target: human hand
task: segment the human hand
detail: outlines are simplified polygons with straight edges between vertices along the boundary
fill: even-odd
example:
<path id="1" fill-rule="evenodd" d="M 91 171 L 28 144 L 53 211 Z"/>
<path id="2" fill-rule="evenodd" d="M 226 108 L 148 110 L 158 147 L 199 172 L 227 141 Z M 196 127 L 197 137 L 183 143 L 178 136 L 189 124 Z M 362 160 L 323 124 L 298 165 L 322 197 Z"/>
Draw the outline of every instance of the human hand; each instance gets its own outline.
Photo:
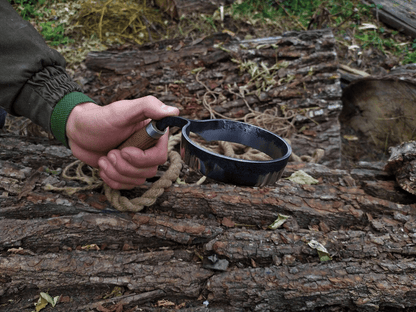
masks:
<path id="1" fill-rule="evenodd" d="M 156 174 L 158 165 L 163 164 L 167 159 L 167 151 L 168 133 L 162 136 L 154 147 L 144 151 L 135 147 L 127 147 L 120 150 L 115 148 L 137 131 L 145 126 L 151 119 L 158 120 L 167 116 L 174 116 L 180 114 L 178 109 L 164 104 L 152 95 L 138 99 L 118 101 L 105 106 L 100 106 L 93 103 L 84 103 L 76 106 L 72 111 L 67 121 L 66 130 L 69 145 L 74 156 L 91 166 L 100 168 L 100 176 L 107 185 L 114 189 L 131 189 L 145 182 L 146 178 L 152 177 Z"/>

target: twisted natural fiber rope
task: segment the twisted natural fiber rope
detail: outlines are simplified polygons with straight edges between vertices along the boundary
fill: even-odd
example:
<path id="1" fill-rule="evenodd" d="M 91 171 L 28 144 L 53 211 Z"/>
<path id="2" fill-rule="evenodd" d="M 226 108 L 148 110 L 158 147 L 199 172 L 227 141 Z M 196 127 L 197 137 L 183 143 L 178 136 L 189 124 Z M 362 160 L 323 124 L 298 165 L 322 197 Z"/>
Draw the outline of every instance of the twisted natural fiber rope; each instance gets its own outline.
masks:
<path id="1" fill-rule="evenodd" d="M 214 110 L 211 106 L 213 104 L 218 104 L 222 92 L 213 91 L 199 79 L 199 75 L 203 70 L 197 72 L 196 77 L 196 81 L 202 85 L 206 90 L 201 99 L 204 108 L 208 110 L 211 119 L 218 117 L 237 121 L 241 120 L 247 123 L 258 126 L 284 137 L 290 145 L 290 141 L 287 139 L 296 129 L 295 124 L 296 110 L 285 108 L 280 110 L 276 107 L 267 109 L 262 112 L 256 111 L 251 108 L 245 97 L 245 91 L 235 92 L 232 87 L 228 85 L 227 91 L 233 94 L 234 96 L 243 100 L 249 111 L 250 112 L 241 118 L 230 118 Z M 271 159 L 268 155 L 251 148 L 245 150 L 243 154 L 235 154 L 234 150 L 237 148 L 238 144 L 223 141 L 219 141 L 219 148 L 211 148 L 203 147 L 220 154 L 221 149 L 225 155 L 230 157 L 251 160 L 258 160 L 262 161 Z M 306 155 L 298 156 L 292 152 L 289 161 L 318 163 L 323 158 L 325 153 L 323 149 L 316 149 L 312 156 Z M 212 101 L 207 101 L 208 95 L 213 97 Z M 312 118 L 311 120 L 316 123 Z"/>
<path id="2" fill-rule="evenodd" d="M 151 188 L 140 197 L 131 200 L 121 195 L 119 191 L 112 189 L 101 180 L 98 178 L 98 169 L 94 169 L 87 167 L 92 171 L 92 176 L 85 175 L 81 168 L 86 164 L 78 160 L 68 165 L 63 171 L 62 176 L 67 179 L 81 181 L 86 183 L 89 185 L 82 187 L 55 187 L 49 184 L 44 187 L 45 190 L 64 191 L 69 195 L 71 195 L 78 191 L 87 190 L 91 190 L 99 187 L 104 186 L 105 194 L 109 202 L 118 210 L 122 211 L 137 212 L 142 210 L 145 206 L 149 206 L 155 203 L 158 197 L 163 194 L 165 188 L 170 187 L 174 181 L 178 179 L 182 166 L 182 162 L 179 153 L 173 151 L 174 146 L 179 143 L 181 134 L 180 133 L 170 137 L 168 145 L 168 156 L 170 161 L 170 165 L 168 169 L 159 179 L 159 180 L 152 184 Z M 68 170 L 75 165 L 77 165 L 75 176 L 71 176 L 67 175 Z"/>
<path id="3" fill-rule="evenodd" d="M 86 164 L 78 160 L 65 167 L 62 173 L 62 177 L 66 179 L 72 180 L 76 180 L 81 181 L 87 183 L 87 186 L 79 187 L 55 187 L 48 183 L 44 188 L 45 190 L 62 191 L 66 192 L 68 195 L 72 195 L 78 191 L 89 190 L 95 189 L 103 185 L 103 181 L 99 179 L 98 174 L 98 170 L 88 167 L 92 174 L 92 176 L 85 175 L 81 168 Z M 71 176 L 67 175 L 68 170 L 77 164 L 76 172 L 76 176 Z"/>
<path id="4" fill-rule="evenodd" d="M 180 134 L 173 136 L 169 139 L 168 150 L 169 150 L 168 155 L 171 164 L 168 169 L 159 180 L 152 184 L 152 187 L 140 197 L 130 200 L 123 196 L 121 196 L 119 191 L 111 189 L 108 185 L 104 184 L 105 195 L 115 208 L 120 211 L 139 212 L 146 206 L 150 206 L 154 204 L 159 196 L 163 194 L 165 188 L 169 188 L 172 184 L 179 176 L 182 166 L 181 156 L 175 151 L 173 151 L 173 147 L 180 141 Z"/>
<path id="5" fill-rule="evenodd" d="M 230 120 L 241 121 L 258 126 L 275 133 L 283 137 L 289 137 L 292 132 L 296 131 L 295 122 L 296 111 L 287 108 L 281 111 L 282 116 L 279 116 L 279 111 L 278 107 L 267 109 L 263 112 L 256 111 L 251 108 L 245 97 L 244 92 L 240 93 L 233 91 L 233 88 L 229 85 L 227 89 L 227 92 L 231 93 L 238 98 L 243 100 L 249 111 L 249 113 L 240 118 L 230 118 L 214 110 L 210 105 L 219 104 L 219 98 L 222 92 L 213 91 L 199 79 L 199 74 L 203 71 L 201 70 L 195 76 L 196 81 L 202 85 L 207 90 L 202 96 L 201 101 L 205 109 L 208 110 L 211 119 L 218 117 Z M 213 97 L 212 102 L 207 99 L 209 95 Z"/>
<path id="6" fill-rule="evenodd" d="M 98 169 L 88 167 L 92 174 L 92 177 L 84 174 L 82 167 L 86 164 L 78 160 L 68 165 L 63 171 L 62 176 L 67 179 L 81 181 L 87 183 L 87 186 L 81 187 L 55 187 L 49 184 L 44 187 L 45 190 L 64 191 L 69 195 L 71 195 L 78 191 L 91 190 L 103 186 L 108 201 L 119 211 L 134 212 L 139 212 L 146 206 L 151 206 L 156 202 L 157 198 L 161 196 L 166 188 L 170 187 L 174 181 L 178 180 L 179 175 L 182 168 L 182 164 L 181 155 L 172 149 L 180 142 L 181 136 L 181 132 L 169 138 L 168 149 L 168 156 L 170 161 L 170 165 L 167 171 L 140 197 L 130 200 L 120 194 L 120 191 L 112 189 L 99 178 L 98 173 Z M 216 153 L 220 153 L 230 157 L 251 160 L 267 160 L 271 159 L 269 156 L 259 151 L 240 144 L 223 141 L 218 141 L 218 145 L 209 147 L 205 146 L 203 147 Z M 301 158 L 308 157 L 312 159 L 301 159 L 297 156 L 293 154 L 293 156 L 299 158 L 294 161 L 300 161 L 317 162 L 322 158 L 324 154 L 323 150 L 317 149 L 313 157 L 305 156 Z M 77 165 L 75 176 L 69 176 L 67 173 L 70 167 Z M 195 184 L 199 185 L 205 180 L 205 176 Z M 243 154 L 235 154 L 238 149 L 243 150 Z"/>
<path id="7" fill-rule="evenodd" d="M 270 160 L 271 157 L 264 153 L 256 149 L 251 148 L 246 146 L 242 144 L 225 141 L 217 141 L 209 145 L 209 147 L 205 144 L 198 143 L 196 136 L 191 133 L 191 137 L 194 142 L 202 146 L 203 148 L 215 153 L 224 155 L 230 157 L 240 159 L 261 161 Z"/>

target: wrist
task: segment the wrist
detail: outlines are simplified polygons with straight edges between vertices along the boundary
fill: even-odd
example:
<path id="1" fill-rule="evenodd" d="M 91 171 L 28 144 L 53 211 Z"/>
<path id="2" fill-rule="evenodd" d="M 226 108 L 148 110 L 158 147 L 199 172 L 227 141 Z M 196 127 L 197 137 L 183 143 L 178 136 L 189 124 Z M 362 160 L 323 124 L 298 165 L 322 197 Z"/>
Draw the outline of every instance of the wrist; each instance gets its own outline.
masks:
<path id="1" fill-rule="evenodd" d="M 83 93 L 77 92 L 73 92 L 64 96 L 57 104 L 54 109 L 52 113 L 51 120 L 51 128 L 52 132 L 56 139 L 57 139 L 67 147 L 69 147 L 66 132 L 68 119 L 71 114 L 75 108 L 81 104 L 90 104 L 95 105 L 91 99 Z M 77 108 L 76 112 L 79 110 Z"/>

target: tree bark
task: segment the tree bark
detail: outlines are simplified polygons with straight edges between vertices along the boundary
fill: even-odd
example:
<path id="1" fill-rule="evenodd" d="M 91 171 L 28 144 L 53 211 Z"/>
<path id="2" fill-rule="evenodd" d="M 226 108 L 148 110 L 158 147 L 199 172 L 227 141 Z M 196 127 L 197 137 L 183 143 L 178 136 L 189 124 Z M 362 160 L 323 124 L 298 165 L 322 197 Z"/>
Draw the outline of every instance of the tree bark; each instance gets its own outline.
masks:
<path id="1" fill-rule="evenodd" d="M 0 307 L 2 311 L 32 311 L 41 291 L 61 298 L 53 311 L 162 311 L 175 308 L 180 311 L 352 311 L 403 310 L 416 307 L 415 277 L 416 197 L 400 188 L 393 175 L 384 171 L 384 163 L 360 163 L 352 170 L 339 170 L 341 144 L 338 117 L 341 110 L 341 92 L 333 37 L 329 30 L 292 32 L 280 37 L 238 42 L 223 34 L 191 42 L 172 40 L 143 46 L 134 50 L 109 51 L 90 54 L 86 63 L 88 70 L 78 80 L 97 103 L 105 104 L 122 99 L 154 94 L 165 103 L 179 107 L 183 117 L 201 119 L 211 117 L 207 104 L 218 114 L 232 118 L 239 118 L 250 112 L 276 108 L 281 117 L 289 109 L 296 113 L 291 120 L 295 128 L 290 137 L 293 149 L 297 155 L 310 155 L 315 148 L 325 149 L 325 155 L 320 164 L 295 162 L 289 163 L 282 178 L 273 186 L 261 188 L 239 187 L 208 181 L 201 185 L 192 184 L 201 176 L 184 166 L 180 176 L 187 184 L 175 184 L 166 190 L 154 205 L 137 214 L 120 212 L 111 207 L 100 189 L 79 191 L 72 195 L 44 190 L 46 183 L 62 187 L 80 187 L 80 182 L 63 178 L 60 172 L 75 159 L 66 148 L 46 139 L 0 133 Z M 258 84 L 275 81 L 262 89 L 249 81 L 257 74 L 240 70 L 248 65 L 273 72 Z M 301 169 L 319 181 L 317 185 L 299 185 L 285 178 Z M 151 186 L 149 182 L 138 188 L 121 194 L 129 198 L 140 196 Z M 289 216 L 277 230 L 268 227 L 281 216 Z M 327 262 L 315 248 L 320 244 L 327 249 Z"/>
<path id="2" fill-rule="evenodd" d="M 107 104 L 117 100 L 148 95 L 154 95 L 164 103 L 178 107 L 183 117 L 194 119 L 203 119 L 210 118 L 209 105 L 215 117 L 242 118 L 251 112 L 264 112 L 271 109 L 273 114 L 282 118 L 286 112 L 288 130 L 276 132 L 291 140 L 293 150 L 298 155 L 311 155 L 316 148 L 325 149 L 325 154 L 321 161 L 325 166 L 340 167 L 341 155 L 340 125 L 338 119 L 342 108 L 340 78 L 335 49 L 335 39 L 329 29 L 304 32 L 289 32 L 281 36 L 242 41 L 238 41 L 226 34 L 220 34 L 192 41 L 169 40 L 121 51 L 117 50 L 89 53 L 86 62 L 88 70 L 79 81 L 90 96 L 100 104 Z M 265 123 L 259 122 L 259 126 L 268 127 Z"/>
<path id="3" fill-rule="evenodd" d="M 199 14 L 207 14 L 212 15 L 217 8 L 221 5 L 223 5 L 226 3 L 232 3 L 233 1 L 228 0 L 224 1 L 224 0 L 219 1 L 215 0 L 156 0 L 155 2 L 161 9 L 172 17 L 177 19 L 186 16 L 190 16 L 196 12 Z"/>
<path id="4" fill-rule="evenodd" d="M 5 311 L 32 311 L 41 290 L 53 296 L 63 295 L 53 311 L 107 311 L 117 306 L 127 311 L 136 307 L 146 311 L 159 311 L 167 304 L 173 304 L 180 311 L 274 311 L 278 310 L 295 311 L 313 310 L 320 311 L 330 308 L 334 311 L 359 310 L 374 311 L 385 308 L 404 309 L 416 306 L 414 263 L 416 235 L 415 225 L 416 197 L 399 188 L 394 177 L 379 169 L 381 165 L 367 164 L 350 171 L 330 168 L 320 164 L 302 163 L 289 163 L 282 179 L 273 187 L 253 188 L 222 185 L 209 181 L 202 185 L 174 185 L 165 191 L 156 204 L 137 214 L 119 212 L 113 209 L 98 190 L 78 192 L 71 196 L 45 190 L 41 187 L 47 181 L 60 185 L 76 185 L 53 172 L 75 160 L 65 148 L 45 139 L 0 134 L 2 193 L 0 200 L 0 280 L 1 307 Z M 320 181 L 315 185 L 300 185 L 284 178 L 301 169 Z M 314 240 L 326 248 L 333 260 L 321 262 L 317 251 L 307 244 Z M 279 229 L 272 230 L 267 227 L 282 214 L 290 217 Z M 226 263 L 225 268 L 214 268 L 208 259 L 214 255 Z M 141 194 L 148 185 L 122 193 L 132 198 Z M 196 179 L 184 167 L 182 178 L 190 181 Z M 111 292 L 120 286 L 122 296 L 111 297 Z"/>

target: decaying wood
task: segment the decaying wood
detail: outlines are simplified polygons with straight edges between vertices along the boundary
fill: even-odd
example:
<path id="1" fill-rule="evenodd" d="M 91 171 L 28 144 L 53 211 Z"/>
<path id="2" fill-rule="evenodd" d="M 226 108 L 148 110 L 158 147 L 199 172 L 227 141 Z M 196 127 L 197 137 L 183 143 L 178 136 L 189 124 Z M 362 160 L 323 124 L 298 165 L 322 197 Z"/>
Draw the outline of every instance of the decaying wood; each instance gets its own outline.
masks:
<path id="1" fill-rule="evenodd" d="M 94 311 L 101 307 L 124 306 L 125 310 L 136 307 L 144 311 L 159 311 L 166 302 L 175 304 L 180 311 L 278 311 L 324 310 L 329 307 L 343 309 L 374 311 L 382 307 L 401 309 L 416 306 L 414 257 L 416 253 L 416 198 L 399 188 L 393 176 L 379 169 L 380 165 L 363 164 L 350 171 L 330 168 L 319 164 L 289 163 L 283 178 L 274 187 L 250 188 L 221 185 L 209 181 L 200 186 L 176 184 L 165 191 L 156 204 L 137 214 L 122 213 L 113 209 L 98 190 L 78 193 L 71 196 L 42 190 L 45 181 L 59 185 L 75 185 L 52 172 L 74 161 L 65 148 L 43 139 L 0 134 L 1 187 L 4 191 L 0 197 L 0 284 L 1 306 L 6 311 L 33 311 L 37 296 L 41 290 L 66 299 L 55 306 L 54 311 Z M 318 185 L 300 185 L 284 179 L 300 169 L 319 180 Z M 317 252 L 307 244 L 312 240 L 322 243 L 332 257 L 332 261 L 320 262 Z M 208 269 L 204 263 L 208 257 L 214 255 L 229 262 L 225 270 Z M 272 230 L 267 228 L 281 214 L 290 216 L 280 229 Z M 106 299 L 115 286 L 121 287 L 123 296 Z M 137 196 L 146 186 L 132 191 L 125 191 L 125 195 Z M 192 175 L 184 167 L 182 177 L 185 181 Z M 375 197 L 373 182 L 383 191 Z M 41 170 L 45 165 L 51 170 Z"/>
<path id="2" fill-rule="evenodd" d="M 338 117 L 342 108 L 340 78 L 335 49 L 335 39 L 329 29 L 304 32 L 290 32 L 281 36 L 243 41 L 238 41 L 225 34 L 187 41 L 171 40 L 135 48 L 134 50 L 93 52 L 88 55 L 86 65 L 89 70 L 80 82 L 91 97 L 101 104 L 107 104 L 120 99 L 150 95 L 154 95 L 165 103 L 180 108 L 182 116 L 194 119 L 205 119 L 210 117 L 210 110 L 203 108 L 204 101 L 208 103 L 215 113 L 231 118 L 241 118 L 251 111 L 263 112 L 267 109 L 276 109 L 281 116 L 284 111 L 290 110 L 294 112 L 294 128 L 289 135 L 295 155 L 308 155 L 318 148 L 325 149 L 325 154 L 320 163 L 325 165 L 335 167 L 340 165 L 340 128 Z M 242 70 L 242 66 L 249 66 L 249 61 L 257 65 L 257 73 L 276 66 L 268 77 L 269 81 L 274 78 L 275 83 L 262 87 L 255 87 L 254 83 L 265 83 L 265 75 L 255 74 L 252 87 L 244 89 L 253 77 L 247 70 Z"/>
<path id="3" fill-rule="evenodd" d="M 185 16 L 190 16 L 197 12 L 200 14 L 213 14 L 215 10 L 219 8 L 220 5 L 223 5 L 227 2 L 231 2 L 233 1 L 217 0 L 156 0 L 155 4 L 159 6 L 162 10 L 168 14 L 173 18 L 179 18 Z"/>
<path id="4" fill-rule="evenodd" d="M 360 79 L 355 80 L 343 90 L 343 108 L 340 118 L 343 124 L 349 126 L 356 131 L 362 133 L 367 139 L 369 143 L 382 147 L 394 146 L 403 142 L 407 142 L 416 138 L 416 121 L 413 117 L 416 113 L 416 109 L 414 105 L 415 97 L 416 80 L 414 72 L 410 71 L 400 71 L 398 70 L 393 73 L 382 77 L 374 76 L 370 76 Z"/>
<path id="5" fill-rule="evenodd" d="M 416 23 L 415 18 L 416 14 L 415 7 L 415 2 L 412 0 L 408 1 L 400 0 L 393 1 L 383 0 L 367 0 L 363 3 L 369 4 L 370 3 L 375 5 L 373 12 L 377 19 L 394 28 L 416 39 Z"/>
<path id="6" fill-rule="evenodd" d="M 412 194 L 416 194 L 416 141 L 412 141 L 403 143 L 398 146 L 390 148 L 390 157 L 386 165 L 385 170 L 395 175 L 398 183 L 403 189 Z"/>
<path id="7" fill-rule="evenodd" d="M 280 37 L 238 42 L 223 34 L 191 42 L 165 41 L 131 50 L 91 53 L 86 63 L 89 69 L 79 80 L 91 97 L 101 104 L 152 94 L 167 104 L 179 107 L 184 118 L 210 118 L 209 109 L 202 109 L 204 100 L 209 100 L 212 110 L 231 118 L 242 117 L 251 110 L 262 111 L 277 107 L 280 113 L 288 109 L 296 111 L 295 130 L 290 138 L 295 154 L 309 154 L 316 148 L 325 149 L 325 157 L 320 164 L 304 163 L 289 163 L 282 178 L 273 187 L 257 188 L 239 187 L 207 181 L 200 186 L 193 184 L 200 176 L 184 166 L 180 176 L 187 184 L 175 184 L 164 192 L 154 205 L 137 214 L 119 212 L 111 207 L 100 189 L 77 192 L 72 196 L 43 189 L 47 183 L 62 187 L 79 187 L 79 182 L 61 178 L 62 169 L 75 160 L 69 151 L 55 141 L 0 133 L 0 311 L 32 311 L 41 291 L 62 297 L 53 311 L 165 311 L 172 308 L 181 311 L 340 311 L 394 309 L 398 311 L 416 307 L 415 277 L 416 231 L 416 196 L 401 189 L 392 174 L 383 170 L 384 163 L 360 163 L 352 170 L 339 170 L 340 145 L 338 116 L 341 110 L 341 95 L 333 35 L 327 30 L 302 32 L 292 32 Z M 251 60 L 262 68 L 280 64 L 274 78 L 276 83 L 260 92 L 245 93 L 244 88 L 252 77 L 238 66 Z M 319 181 L 317 185 L 299 185 L 287 179 L 292 173 L 301 169 Z M 326 248 L 332 260 L 321 263 L 319 253 L 309 245 L 313 240 Z M 139 196 L 149 188 L 150 182 L 141 187 L 121 193 L 130 198 Z M 289 217 L 279 229 L 272 230 L 267 227 L 284 214 Z"/>

